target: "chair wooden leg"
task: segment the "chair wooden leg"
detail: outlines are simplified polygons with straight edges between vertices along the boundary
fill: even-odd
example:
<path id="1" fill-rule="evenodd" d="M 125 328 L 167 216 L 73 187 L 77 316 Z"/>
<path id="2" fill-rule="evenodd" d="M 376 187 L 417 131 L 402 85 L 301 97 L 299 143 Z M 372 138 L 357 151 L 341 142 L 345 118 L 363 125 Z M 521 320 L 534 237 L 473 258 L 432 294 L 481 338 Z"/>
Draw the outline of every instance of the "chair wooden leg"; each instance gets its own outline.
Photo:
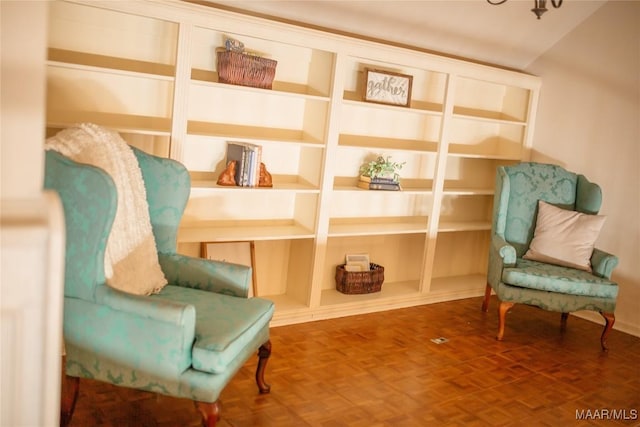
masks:
<path id="1" fill-rule="evenodd" d="M 265 382 L 264 376 L 267 363 L 269 358 L 271 354 L 271 341 L 269 340 L 262 345 L 259 349 L 258 354 L 259 359 L 257 367 L 255 376 L 258 387 L 261 394 L 265 394 L 270 392 L 270 385 Z"/>
<path id="2" fill-rule="evenodd" d="M 561 313 L 561 332 L 565 332 L 566 330 L 567 325 L 567 321 L 569 314 L 570 313 L 563 313 L 565 312 Z"/>
<path id="3" fill-rule="evenodd" d="M 601 312 L 601 314 L 605 320 L 605 326 L 603 332 L 601 336 L 601 346 L 603 351 L 608 351 L 607 340 L 609 334 L 612 329 L 615 322 L 615 317 L 614 313 L 607 313 Z"/>
<path id="4" fill-rule="evenodd" d="M 492 290 L 491 286 L 488 282 L 485 290 L 485 294 L 484 299 L 482 305 L 482 311 L 484 312 L 488 312 L 489 304 L 490 299 Z"/>
<path id="5" fill-rule="evenodd" d="M 498 309 L 499 315 L 499 328 L 498 333 L 496 339 L 502 342 L 504 334 L 505 322 L 507 312 L 516 304 L 512 302 L 501 302 Z"/>
<path id="6" fill-rule="evenodd" d="M 63 378 L 61 398 L 60 423 L 60 427 L 65 427 L 69 425 L 74 412 L 79 390 L 79 378 L 66 375 Z"/>
<path id="7" fill-rule="evenodd" d="M 216 423 L 220 418 L 220 410 L 219 406 L 218 401 L 212 402 L 204 402 L 194 401 L 195 405 L 197 409 L 200 413 L 202 417 L 202 427 L 215 427 Z"/>

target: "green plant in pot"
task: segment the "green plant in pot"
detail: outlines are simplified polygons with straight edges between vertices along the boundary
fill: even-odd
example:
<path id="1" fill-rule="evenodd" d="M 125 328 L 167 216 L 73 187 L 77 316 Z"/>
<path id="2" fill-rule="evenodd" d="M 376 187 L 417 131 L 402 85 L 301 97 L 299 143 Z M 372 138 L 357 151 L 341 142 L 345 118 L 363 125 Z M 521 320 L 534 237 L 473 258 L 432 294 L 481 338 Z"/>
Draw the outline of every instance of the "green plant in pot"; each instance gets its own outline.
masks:
<path id="1" fill-rule="evenodd" d="M 402 168 L 405 162 L 400 163 L 391 161 L 391 157 L 389 156 L 385 157 L 379 156 L 374 160 L 364 164 L 360 168 L 360 175 L 369 178 L 373 180 L 379 178 L 386 179 L 390 179 L 395 182 L 399 182 L 399 172 Z"/>

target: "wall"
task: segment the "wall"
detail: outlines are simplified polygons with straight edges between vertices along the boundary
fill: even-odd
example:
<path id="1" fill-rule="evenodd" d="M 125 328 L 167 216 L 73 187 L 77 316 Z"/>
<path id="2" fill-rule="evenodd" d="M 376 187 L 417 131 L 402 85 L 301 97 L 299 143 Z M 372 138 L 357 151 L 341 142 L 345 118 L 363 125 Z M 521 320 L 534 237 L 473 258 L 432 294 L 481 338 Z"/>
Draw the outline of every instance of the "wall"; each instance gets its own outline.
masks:
<path id="1" fill-rule="evenodd" d="M 600 213 L 608 217 L 596 246 L 619 256 L 620 262 L 612 278 L 620 284 L 615 328 L 640 336 L 640 220 L 640 25 L 640 2 L 610 1 L 528 67 L 527 71 L 542 77 L 543 82 L 534 138 L 532 160 L 559 164 L 575 172 L 581 173 L 600 185 L 603 191 L 603 205 Z"/>
<path id="2" fill-rule="evenodd" d="M 2 385 L 0 404 L 0 426 L 59 426 L 62 326 L 62 306 L 64 262 L 64 223 L 62 207 L 56 194 L 42 191 L 44 153 L 43 148 L 45 116 L 46 58 L 48 3 L 43 1 L 13 1 L 1 0 L 0 5 L 0 38 L 1 42 L 0 101 L 1 196 L 0 205 L 0 315 L 2 356 L 0 366 Z"/>
<path id="3" fill-rule="evenodd" d="M 45 120 L 44 116 L 46 75 L 46 36 L 47 8 L 45 2 L 2 1 L 1 15 L 2 43 L 0 106 L 2 124 L 0 132 L 1 142 L 1 199 L 22 199 L 39 197 L 42 189 L 44 155 L 42 148 Z"/>

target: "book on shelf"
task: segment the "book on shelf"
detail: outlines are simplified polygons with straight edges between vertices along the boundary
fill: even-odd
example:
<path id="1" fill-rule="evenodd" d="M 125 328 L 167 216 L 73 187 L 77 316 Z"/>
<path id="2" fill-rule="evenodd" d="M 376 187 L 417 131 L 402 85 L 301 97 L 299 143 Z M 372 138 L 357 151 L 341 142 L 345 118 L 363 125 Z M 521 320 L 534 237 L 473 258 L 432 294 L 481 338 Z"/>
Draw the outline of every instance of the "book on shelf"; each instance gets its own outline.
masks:
<path id="1" fill-rule="evenodd" d="M 231 161 L 236 161 L 235 178 L 236 185 L 251 187 L 258 186 L 259 182 L 259 175 L 262 152 L 262 147 L 256 144 L 235 142 L 227 142 L 227 164 Z"/>
<path id="2" fill-rule="evenodd" d="M 368 176 L 362 175 L 360 175 L 359 180 L 363 182 L 372 183 L 396 184 L 398 184 L 398 182 L 395 178 L 391 177 L 375 177 L 373 178 Z"/>
<path id="3" fill-rule="evenodd" d="M 358 181 L 357 187 L 369 190 L 380 190 L 395 191 L 399 191 L 402 189 L 399 182 L 383 182 L 385 183 L 377 182 L 372 182 Z"/>
<path id="4" fill-rule="evenodd" d="M 389 177 L 372 177 L 361 175 L 358 182 L 357 187 L 370 190 L 379 190 L 396 191 L 400 191 L 401 189 L 400 183 L 395 178 Z"/>

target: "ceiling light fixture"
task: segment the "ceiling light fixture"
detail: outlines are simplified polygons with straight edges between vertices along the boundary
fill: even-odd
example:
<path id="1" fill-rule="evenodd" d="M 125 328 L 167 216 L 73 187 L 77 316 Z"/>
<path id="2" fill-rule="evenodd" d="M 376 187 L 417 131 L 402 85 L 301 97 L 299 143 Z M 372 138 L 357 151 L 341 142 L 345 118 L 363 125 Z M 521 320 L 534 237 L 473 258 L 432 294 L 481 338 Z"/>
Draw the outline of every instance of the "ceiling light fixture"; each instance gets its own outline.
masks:
<path id="1" fill-rule="evenodd" d="M 546 7 L 546 0 L 534 0 L 534 8 L 530 10 L 537 16 L 537 19 L 540 19 L 542 15 L 548 10 Z M 494 5 L 500 5 L 506 2 L 508 0 L 487 0 L 488 3 Z M 554 8 L 559 8 L 562 4 L 563 0 L 550 0 Z"/>

